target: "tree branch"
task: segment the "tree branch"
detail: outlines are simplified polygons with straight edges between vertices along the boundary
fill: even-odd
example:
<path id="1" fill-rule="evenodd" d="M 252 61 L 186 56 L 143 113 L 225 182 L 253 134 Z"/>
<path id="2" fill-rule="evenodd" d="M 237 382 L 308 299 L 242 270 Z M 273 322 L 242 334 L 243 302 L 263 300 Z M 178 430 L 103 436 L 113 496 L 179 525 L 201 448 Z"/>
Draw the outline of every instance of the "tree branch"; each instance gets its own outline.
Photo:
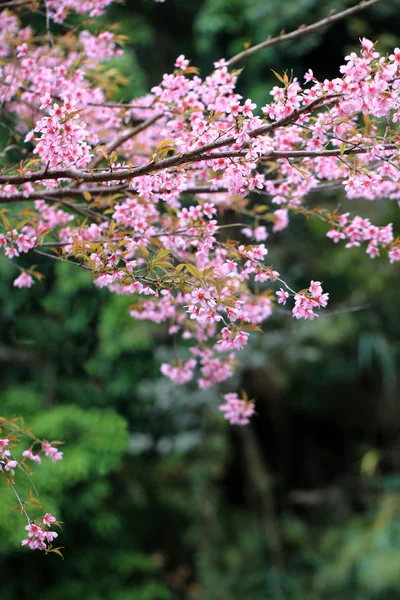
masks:
<path id="1" fill-rule="evenodd" d="M 138 193 L 134 190 L 129 190 L 128 184 L 124 183 L 117 186 L 107 186 L 81 189 L 70 187 L 66 187 L 54 190 L 48 192 L 44 191 L 37 191 L 31 192 L 28 196 L 22 192 L 18 192 L 13 194 L 2 197 L 0 194 L 0 204 L 9 204 L 15 202 L 30 202 L 40 200 L 56 201 L 65 198 L 84 198 L 87 193 L 94 197 L 103 196 L 107 197 L 116 195 L 125 191 L 131 195 L 135 195 Z M 228 191 L 226 187 L 213 188 L 208 186 L 197 186 L 195 187 L 190 187 L 182 191 L 182 193 L 191 194 L 208 194 L 223 193 Z M 160 190 L 159 193 L 167 193 L 168 190 Z"/>
<path id="2" fill-rule="evenodd" d="M 325 18 L 308 26 L 304 26 L 302 25 L 296 30 L 286 34 L 282 33 L 278 36 L 270 38 L 235 55 L 227 61 L 227 65 L 230 67 L 243 59 L 253 55 L 259 51 L 274 45 L 288 41 L 291 41 L 297 38 L 315 31 L 321 28 L 332 24 L 349 16 L 367 8 L 383 0 L 364 0 L 357 5 L 342 11 L 336 14 L 332 14 L 333 11 Z"/>
<path id="3" fill-rule="evenodd" d="M 31 250 L 36 254 L 61 262 L 64 262 L 77 267 L 86 271 L 92 272 L 90 268 L 84 265 L 68 259 L 63 258 L 59 256 L 37 250 L 38 249 L 34 248 Z"/>
<path id="4" fill-rule="evenodd" d="M 157 172 L 161 170 L 177 167 L 187 164 L 223 158 L 241 158 L 247 155 L 247 150 L 203 154 L 199 153 L 204 151 L 204 147 L 194 151 L 150 162 L 141 166 L 122 169 L 116 172 L 109 170 L 98 172 L 78 171 L 74 169 L 63 169 L 47 170 L 47 169 L 26 175 L 18 175 L 0 176 L 0 184 L 19 184 L 42 181 L 53 179 L 70 179 L 82 182 L 96 183 L 114 181 L 126 181 L 140 176 Z M 362 147 L 358 148 L 314 151 L 304 150 L 282 151 L 274 151 L 259 157 L 260 160 L 267 161 L 288 158 L 307 158 L 351 156 L 370 152 L 371 147 Z M 387 144 L 382 147 L 386 150 L 395 150 L 399 147 L 395 144 Z"/>
<path id="5" fill-rule="evenodd" d="M 338 149 L 314 151 L 306 150 L 277 151 L 273 151 L 265 155 L 260 156 L 259 159 L 263 161 L 269 161 L 274 159 L 307 158 L 330 157 L 335 157 L 348 156 L 367 153 L 372 149 L 369 147 L 353 147 L 344 150 Z M 237 158 L 244 157 L 248 154 L 246 150 L 242 150 L 238 151 L 230 151 L 214 153 L 210 153 L 206 156 L 202 156 L 198 157 L 198 160 L 206 160 L 207 158 L 210 160 L 221 158 Z M 395 150 L 399 148 L 396 144 L 386 144 L 383 149 L 390 150 Z M 194 162 L 194 161 L 188 158 L 188 162 Z"/>
<path id="6" fill-rule="evenodd" d="M 0 196 L 0 204 L 6 204 L 16 202 L 59 199 L 68 198 L 85 198 L 88 192 L 93 197 L 102 196 L 110 196 L 122 192 L 128 188 L 128 184 L 122 184 L 117 186 L 109 187 L 104 186 L 100 187 L 82 189 L 70 187 L 64 187 L 56 190 L 46 191 L 37 191 L 31 192 L 28 196 L 22 192 L 17 192 L 17 193 L 5 196 Z"/>
<path id="7" fill-rule="evenodd" d="M 48 179 L 57 179 L 64 178 L 73 179 L 78 181 L 99 182 L 128 179 L 167 168 L 184 164 L 188 162 L 197 162 L 193 159 L 204 160 L 201 154 L 235 143 L 235 136 L 217 140 L 194 150 L 158 161 L 152 161 L 143 166 L 130 168 L 125 171 L 114 172 L 110 170 L 106 176 L 102 175 L 99 179 L 99 173 L 93 173 L 89 175 L 87 171 L 77 171 L 73 169 L 57 169 L 50 172 L 46 167 L 43 171 L 24 176 L 0 176 L 0 183 L 20 184 L 27 182 L 33 182 Z M 301 115 L 308 112 L 312 113 L 318 108 L 332 104 L 340 94 L 333 94 L 319 98 L 309 104 L 293 111 L 290 115 L 272 123 L 263 125 L 249 132 L 249 136 L 253 138 L 289 124 L 294 121 Z M 149 126 L 149 120 L 162 117 L 155 114 L 151 119 L 142 123 L 137 127 Z M 123 143 L 119 137 L 118 144 Z M 127 139 L 133 135 L 131 131 Z M 117 147 L 115 142 L 112 147 Z"/>
<path id="8" fill-rule="evenodd" d="M 17 8 L 31 4 L 32 5 L 36 4 L 36 5 L 40 4 L 38 0 L 12 0 L 14 1 L 10 1 L 2 3 L 0 7 L 0 11 L 7 8 Z"/>

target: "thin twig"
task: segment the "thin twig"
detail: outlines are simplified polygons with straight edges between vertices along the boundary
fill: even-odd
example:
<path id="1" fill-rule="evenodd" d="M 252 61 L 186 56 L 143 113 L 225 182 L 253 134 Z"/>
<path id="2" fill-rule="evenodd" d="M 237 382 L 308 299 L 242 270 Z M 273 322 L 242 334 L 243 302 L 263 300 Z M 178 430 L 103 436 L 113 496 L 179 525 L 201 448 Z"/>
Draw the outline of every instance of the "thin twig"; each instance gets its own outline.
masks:
<path id="1" fill-rule="evenodd" d="M 45 191 L 37 191 L 31 192 L 28 196 L 22 192 L 17 192 L 17 193 L 5 196 L 0 195 L 0 204 L 5 204 L 14 202 L 18 202 L 42 200 L 66 198 L 85 198 L 89 192 L 92 197 L 103 196 L 111 196 L 126 190 L 129 188 L 128 184 L 122 184 L 118 186 L 107 186 L 91 188 L 81 189 L 70 187 L 64 187 L 57 190 Z M 136 193 L 133 189 L 129 193 Z"/>
<path id="2" fill-rule="evenodd" d="M 70 203 L 64 200 L 48 195 L 46 198 L 47 200 L 56 202 L 61 205 L 86 218 L 93 222 L 98 223 L 102 221 L 108 221 L 107 217 L 102 214 L 93 211 L 87 208 L 82 208 L 73 203 Z"/>
<path id="3" fill-rule="evenodd" d="M 31 521 L 25 509 L 21 499 L 16 491 L 14 486 L 12 485 L 10 486 L 20 506 L 22 512 L 25 516 L 29 525 L 31 524 Z"/>
<path id="4" fill-rule="evenodd" d="M 89 193 L 92 197 L 103 196 L 112 196 L 126 191 L 127 195 L 138 195 L 137 191 L 129 188 L 128 184 L 123 184 L 116 186 L 107 186 L 81 189 L 70 187 L 61 188 L 50 192 L 42 191 L 37 191 L 31 192 L 28 196 L 22 192 L 17 193 L 5 196 L 0 195 L 0 204 L 7 204 L 15 202 L 20 202 L 42 200 L 57 200 L 61 198 L 84 198 Z M 207 194 L 224 193 L 228 191 L 226 187 L 213 188 L 208 186 L 194 186 L 181 191 L 182 194 Z M 159 190 L 158 194 L 168 193 L 170 190 Z"/>
<path id="5" fill-rule="evenodd" d="M 371 302 L 366 304 L 360 305 L 341 308 L 335 310 L 329 311 L 330 310 L 324 311 L 319 313 L 318 317 L 325 317 L 338 316 L 344 314 L 350 313 L 357 312 L 368 309 L 372 307 Z M 287 316 L 293 316 L 291 311 L 278 307 L 277 306 L 274 310 L 275 313 L 281 314 Z M 284 282 L 278 278 L 276 278 L 280 281 Z"/>
<path id="6" fill-rule="evenodd" d="M 164 116 L 163 113 L 157 113 L 150 118 L 144 121 L 135 127 L 127 131 L 108 146 L 105 149 L 106 154 L 109 155 L 127 141 L 146 129 L 155 123 L 159 119 Z M 91 162 L 90 168 L 96 168 L 104 159 L 103 155 L 99 155 Z"/>
<path id="7" fill-rule="evenodd" d="M 45 6 L 46 29 L 50 44 L 51 46 L 54 50 L 54 40 L 51 32 L 50 23 L 50 12 L 48 4 L 48 0 L 44 0 Z"/>
<path id="8" fill-rule="evenodd" d="M 235 55 L 227 61 L 227 65 L 230 67 L 243 59 L 253 55 L 261 50 L 280 43 L 294 40 L 302 36 L 313 32 L 321 28 L 332 24 L 349 16 L 380 2 L 382 0 L 365 0 L 352 7 L 335 14 L 330 13 L 326 18 L 307 26 L 301 26 L 296 30 L 286 34 L 282 33 L 278 36 L 270 38 Z"/>
<path id="9" fill-rule="evenodd" d="M 35 485 L 26 468 L 18 461 L 17 460 L 15 456 L 11 451 L 10 453 L 12 457 L 17 463 L 18 468 L 21 470 L 33 488 L 38 498 L 40 498 L 40 495 Z"/>
<path id="10" fill-rule="evenodd" d="M 45 257 L 48 258 L 62 262 L 64 262 L 77 267 L 91 272 L 91 269 L 82 264 L 77 263 L 73 261 L 51 254 L 44 252 L 42 252 L 36 249 L 31 250 L 37 254 Z"/>

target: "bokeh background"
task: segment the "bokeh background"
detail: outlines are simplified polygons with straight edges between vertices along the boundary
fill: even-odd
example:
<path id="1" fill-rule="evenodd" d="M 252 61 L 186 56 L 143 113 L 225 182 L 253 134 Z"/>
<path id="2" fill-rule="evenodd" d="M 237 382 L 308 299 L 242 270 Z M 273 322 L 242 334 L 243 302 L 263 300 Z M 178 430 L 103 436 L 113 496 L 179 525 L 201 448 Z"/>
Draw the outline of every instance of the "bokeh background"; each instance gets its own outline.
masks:
<path id="1" fill-rule="evenodd" d="M 327 241 L 325 224 L 296 215 L 290 228 L 267 240 L 272 264 L 299 290 L 312 278 L 322 280 L 330 293 L 332 313 L 312 322 L 295 322 L 286 314 L 276 313 L 246 349 L 237 375 L 220 390 L 202 393 L 190 386 L 177 387 L 160 376 L 159 365 L 173 357 L 172 341 L 166 328 L 132 320 L 128 314 L 129 299 L 93 288 L 90 276 L 68 265 L 36 260 L 46 278 L 31 290 L 12 289 L 15 268 L 5 260 L 0 261 L 1 318 L 0 323 L 1 415 L 22 415 L 39 436 L 65 440 L 65 460 L 55 465 L 44 463 L 36 476 L 43 502 L 65 523 L 59 539 L 66 559 L 29 552 L 19 546 L 25 523 L 17 512 L 9 509 L 14 502 L 5 486 L 0 486 L 0 595 L 8 600 L 39 597 L 43 600 L 270 600 L 400 600 L 400 524 L 399 269 L 385 258 L 370 260 L 361 249 L 346 250 Z M 112 8 L 101 21 L 129 37 L 124 56 L 108 63 L 122 72 L 126 81 L 118 83 L 114 97 L 127 101 L 154 86 L 182 52 L 207 75 L 216 59 L 233 55 L 248 42 L 255 43 L 283 29 L 289 30 L 355 3 L 340 0 L 168 0 L 165 4 L 136 0 Z M 239 91 L 264 105 L 276 80 L 271 71 L 292 70 L 300 78 L 311 67 L 318 78 L 335 77 L 345 54 L 356 48 L 361 35 L 377 40 L 382 53 L 400 44 L 400 0 L 385 0 L 377 6 L 294 43 L 276 46 L 245 61 Z M 340 190 L 309 199 L 309 203 L 370 216 L 377 225 L 392 221 L 400 232 L 399 206 L 390 202 L 346 201 Z M 217 409 L 220 392 L 242 389 L 257 400 L 257 416 L 250 427 L 240 429 L 227 426 Z M 7 143 L 7 130 L 0 127 L 1 144 Z M 365 308 L 350 313 L 350 306 Z"/>

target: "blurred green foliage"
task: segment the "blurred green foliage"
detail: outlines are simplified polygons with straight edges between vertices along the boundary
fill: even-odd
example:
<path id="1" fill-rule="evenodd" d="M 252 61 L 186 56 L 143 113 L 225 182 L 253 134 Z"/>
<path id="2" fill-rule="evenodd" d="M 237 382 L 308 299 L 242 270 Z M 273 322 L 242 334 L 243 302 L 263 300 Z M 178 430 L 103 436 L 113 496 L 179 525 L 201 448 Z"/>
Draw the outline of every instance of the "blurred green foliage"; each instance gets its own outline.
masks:
<path id="1" fill-rule="evenodd" d="M 132 320 L 128 314 L 129 300 L 94 288 L 89 275 L 68 265 L 38 260 L 45 279 L 31 290 L 12 290 L 15 266 L 0 260 L 2 314 L 0 323 L 1 415 L 22 415 L 38 435 L 65 440 L 65 461 L 36 468 L 36 480 L 43 503 L 65 523 L 58 542 L 65 547 L 65 561 L 20 549 L 24 523 L 8 490 L 0 487 L 0 590 L 8 600 L 39 596 L 43 600 L 191 600 L 400 600 L 400 450 L 398 270 L 383 259 L 370 260 L 361 250 L 333 246 L 325 238 L 325 224 L 297 216 L 291 228 L 269 240 L 271 261 L 296 288 L 313 278 L 322 280 L 331 294 L 330 313 L 311 323 L 294 322 L 288 313 L 277 312 L 242 355 L 242 368 L 225 389 L 244 388 L 257 399 L 258 415 L 252 427 L 239 432 L 226 426 L 218 412 L 218 391 L 200 392 L 188 386 L 178 388 L 159 376 L 159 365 L 181 351 L 164 328 Z M 121 23 L 120 32 L 129 36 L 126 55 L 112 62 L 130 81 L 116 93 L 124 101 L 147 91 L 183 52 L 207 74 L 214 60 L 240 51 L 244 45 L 321 18 L 331 10 L 353 5 L 353 1 L 313 0 L 169 0 L 164 4 L 138 0 L 111 8 L 103 23 Z M 293 44 L 274 47 L 246 61 L 240 80 L 240 92 L 265 103 L 276 70 L 292 69 L 299 78 L 311 67 L 319 77 L 334 76 L 343 56 L 364 34 L 379 40 L 383 50 L 395 44 L 400 21 L 399 0 L 383 1 L 377 7 Z M 391 220 L 400 229 L 397 205 L 348 201 L 334 192 L 325 198 L 310 198 L 310 202 L 372 216 L 377 225 Z M 5 142 L 8 133 L 6 121 L 0 131 Z"/>

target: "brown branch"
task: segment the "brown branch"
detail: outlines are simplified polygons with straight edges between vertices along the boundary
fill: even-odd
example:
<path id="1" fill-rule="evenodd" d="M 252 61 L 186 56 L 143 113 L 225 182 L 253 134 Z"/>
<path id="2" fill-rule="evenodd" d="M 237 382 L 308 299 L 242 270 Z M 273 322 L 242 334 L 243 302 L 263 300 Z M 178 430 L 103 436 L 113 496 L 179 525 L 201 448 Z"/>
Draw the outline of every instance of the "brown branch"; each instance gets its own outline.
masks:
<path id="1" fill-rule="evenodd" d="M 37 5 L 39 4 L 38 0 L 12 0 L 14 1 L 5 2 L 0 5 L 0 11 L 7 8 L 17 8 L 31 4 L 32 5 L 36 4 Z"/>
<path id="2" fill-rule="evenodd" d="M 96 107 L 109 108 L 122 108 L 140 110 L 147 110 L 152 108 L 152 106 L 141 106 L 136 104 L 120 102 L 110 102 L 106 101 L 102 103 L 100 103 L 92 102 L 88 103 L 88 106 Z"/>
<path id="3" fill-rule="evenodd" d="M 78 171 L 71 169 L 48 171 L 47 168 L 40 172 L 34 173 L 27 176 L 0 176 L 0 183 L 12 183 L 17 184 L 21 183 L 38 181 L 53 178 L 48 174 L 50 173 L 57 179 L 65 177 L 71 179 L 83 181 L 96 182 L 130 179 L 128 173 L 132 173 L 132 177 L 138 176 L 174 166 L 178 166 L 187 162 L 197 162 L 192 159 L 205 160 L 199 157 L 204 153 L 235 143 L 235 137 L 233 136 L 223 139 L 219 139 L 215 141 L 189 152 L 162 160 L 156 161 L 152 161 L 140 167 L 129 168 L 126 175 L 124 170 L 117 173 L 110 171 L 107 176 L 97 177 L 98 173 L 93 173 L 88 177 L 88 171 Z M 318 98 L 309 104 L 293 111 L 290 115 L 272 123 L 264 125 L 249 132 L 249 136 L 253 138 L 273 130 L 287 125 L 296 120 L 301 115 L 308 112 L 312 113 L 323 105 L 324 107 L 335 102 L 340 93 Z M 148 125 L 149 119 L 138 126 Z M 131 130 L 127 140 L 133 134 Z M 121 142 L 121 138 L 118 138 L 118 146 Z M 155 119 L 158 115 L 154 115 L 151 119 Z M 114 142 L 113 149 L 117 147 Z"/>
<path id="4" fill-rule="evenodd" d="M 182 194 L 205 194 L 213 193 L 211 194 L 220 193 L 224 193 L 228 191 L 229 190 L 225 187 L 221 186 L 217 188 L 214 189 L 210 187 L 206 186 L 199 186 L 195 187 L 190 187 L 182 191 Z"/>
<path id="5" fill-rule="evenodd" d="M 0 204 L 6 204 L 16 202 L 20 202 L 42 200 L 53 200 L 67 198 L 84 198 L 87 193 L 94 197 L 103 196 L 110 196 L 119 193 L 128 189 L 128 184 L 123 184 L 111 187 L 106 186 L 82 189 L 70 187 L 64 187 L 56 190 L 48 191 L 36 191 L 32 192 L 27 196 L 20 192 L 2 197 L 0 193 Z"/>
<path id="6" fill-rule="evenodd" d="M 297 38 L 315 31 L 319 29 L 332 24 L 349 16 L 380 2 L 382 0 L 363 0 L 362 2 L 352 7 L 335 14 L 330 13 L 326 18 L 307 26 L 301 26 L 296 30 L 286 34 L 283 33 L 276 37 L 270 38 L 235 55 L 227 61 L 227 66 L 232 66 L 243 59 L 253 55 L 259 51 L 274 45 L 288 41 L 291 41 Z"/>
<path id="7" fill-rule="evenodd" d="M 19 184 L 42 181 L 53 179 L 70 179 L 82 182 L 95 183 L 113 181 L 126 181 L 144 175 L 187 164 L 223 158 L 238 158 L 245 157 L 247 153 L 245 150 L 237 151 L 229 151 L 217 153 L 202 154 L 204 147 L 187 153 L 153 161 L 141 166 L 128 168 L 115 172 L 108 170 L 94 173 L 85 171 L 78 171 L 74 169 L 60 169 L 50 170 L 46 169 L 27 175 L 18 175 L 0 176 L 0 184 Z M 341 157 L 345 155 L 356 155 L 370 152 L 370 147 L 358 148 L 315 151 L 302 150 L 284 151 L 273 151 L 258 158 L 264 161 L 293 158 Z M 387 144 L 382 147 L 387 150 L 395 150 L 399 147 L 395 144 Z"/>
<path id="8" fill-rule="evenodd" d="M 265 155 L 260 156 L 259 160 L 267 162 L 276 159 L 316 158 L 321 157 L 335 157 L 350 156 L 358 154 L 363 154 L 368 152 L 372 149 L 369 147 L 354 147 L 343 150 L 338 149 L 315 151 L 303 150 L 281 151 L 273 151 Z M 230 151 L 214 153 L 209 153 L 207 156 L 201 155 L 198 160 L 212 160 L 220 158 L 239 158 L 247 156 L 247 150 L 241 150 L 239 151 Z M 387 150 L 395 150 L 399 148 L 396 144 L 387 144 L 383 147 Z M 194 160 L 189 159 L 188 162 L 194 162 Z"/>
<path id="9" fill-rule="evenodd" d="M 70 187 L 61 188 L 50 192 L 42 191 L 37 191 L 31 192 L 28 196 L 24 193 L 20 192 L 2 197 L 0 193 L 0 204 L 8 204 L 16 202 L 30 202 L 40 200 L 57 201 L 64 198 L 84 198 L 87 193 L 94 197 L 103 196 L 113 196 L 119 193 L 126 191 L 128 195 L 137 195 L 137 190 L 129 190 L 129 184 L 122 184 L 117 186 L 107 186 L 82 189 Z M 228 191 L 226 187 L 221 186 L 214 189 L 208 186 L 196 186 L 182 190 L 182 194 L 208 194 L 223 193 Z M 160 190 L 159 194 L 168 193 L 169 190 Z"/>

